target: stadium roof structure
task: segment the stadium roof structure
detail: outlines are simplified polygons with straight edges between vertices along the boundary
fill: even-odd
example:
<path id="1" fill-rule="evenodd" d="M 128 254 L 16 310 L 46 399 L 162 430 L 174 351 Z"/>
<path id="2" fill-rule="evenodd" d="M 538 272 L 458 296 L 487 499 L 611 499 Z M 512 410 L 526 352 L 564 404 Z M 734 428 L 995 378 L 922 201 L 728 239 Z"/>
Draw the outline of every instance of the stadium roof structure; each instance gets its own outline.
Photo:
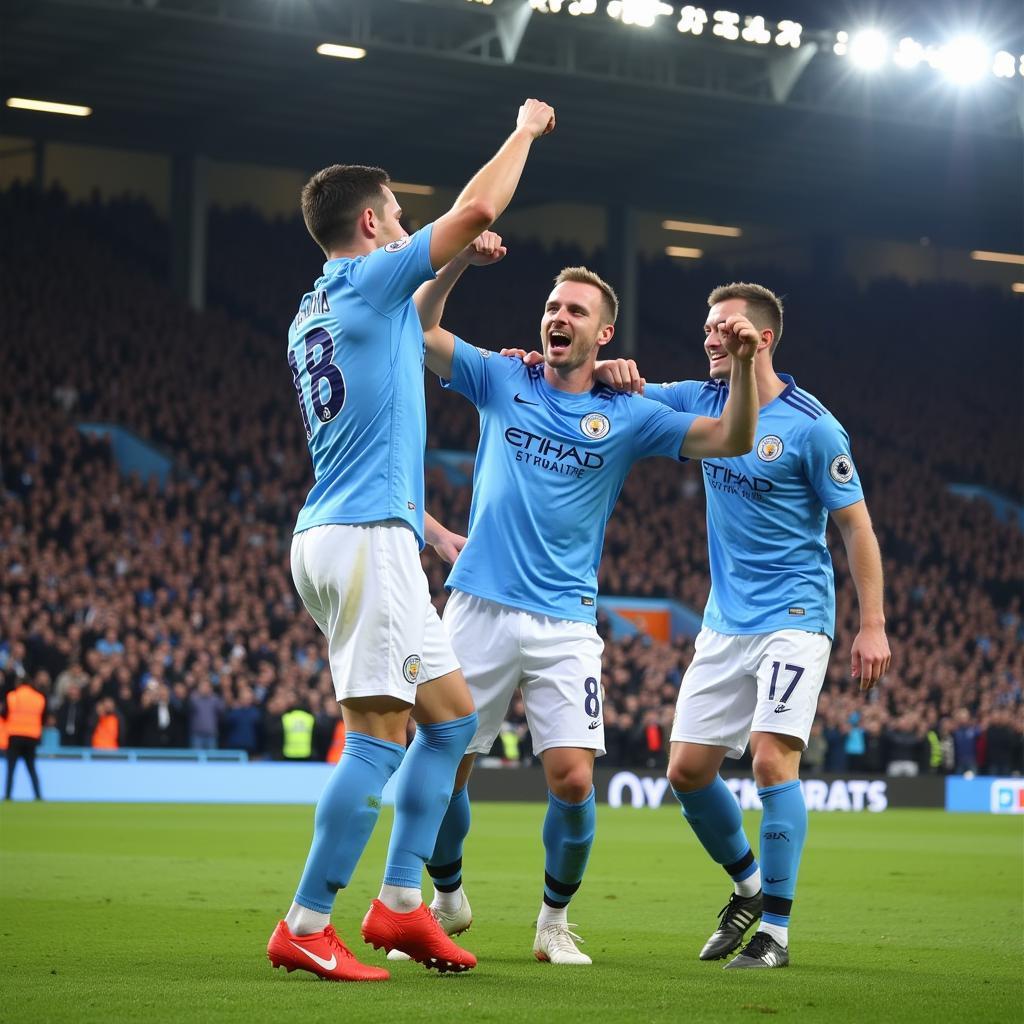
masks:
<path id="1" fill-rule="evenodd" d="M 66 119 L 0 107 L 0 133 L 311 169 L 335 161 L 380 163 L 398 179 L 457 187 L 507 132 L 522 97 L 537 95 L 556 105 L 559 130 L 536 149 L 518 202 L 565 201 L 623 203 L 725 220 L 745 219 L 824 231 L 884 230 L 889 238 L 920 236 L 971 247 L 1019 249 L 1024 208 L 1021 185 L 1024 79 L 1020 74 L 959 90 L 929 74 L 856 76 L 832 56 L 831 35 L 806 32 L 799 48 L 732 44 L 711 34 L 685 35 L 676 29 L 680 5 L 649 29 L 608 18 L 604 2 L 593 18 L 539 12 L 529 0 L 18 0 L 0 0 L 0 89 L 4 97 L 27 96 L 90 105 L 93 117 Z M 363 48 L 364 60 L 333 60 L 315 52 L 323 42 Z"/>

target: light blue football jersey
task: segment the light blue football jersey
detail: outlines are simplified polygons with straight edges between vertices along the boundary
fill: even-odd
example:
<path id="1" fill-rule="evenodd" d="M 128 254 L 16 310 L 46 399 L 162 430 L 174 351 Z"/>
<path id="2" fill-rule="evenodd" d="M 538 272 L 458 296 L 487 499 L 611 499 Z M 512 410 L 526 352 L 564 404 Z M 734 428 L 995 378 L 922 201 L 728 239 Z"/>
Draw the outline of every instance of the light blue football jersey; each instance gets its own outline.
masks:
<path id="1" fill-rule="evenodd" d="M 627 473 L 635 461 L 650 456 L 676 457 L 695 416 L 671 411 L 663 405 L 600 386 L 579 395 L 558 391 L 545 381 L 542 367 L 527 368 L 520 359 L 498 356 L 456 339 L 451 382 L 442 382 L 469 398 L 480 411 L 480 439 L 476 458 L 468 540 L 447 580 L 447 586 L 508 606 L 558 618 L 592 623 L 596 621 L 597 575 L 605 528 Z"/>
<path id="2" fill-rule="evenodd" d="M 723 634 L 760 634 L 791 628 L 834 636 L 835 604 L 833 569 L 825 538 L 827 513 L 863 500 L 861 484 L 853 461 L 849 439 L 841 424 L 810 394 L 797 387 L 791 375 L 778 374 L 786 386 L 780 395 L 760 410 L 754 449 L 743 457 L 703 459 L 702 465 L 707 503 L 707 523 L 712 586 L 704 616 L 704 625 Z M 709 416 L 719 416 L 729 393 L 727 381 L 685 381 L 645 387 L 645 395 L 672 408 Z"/>
<path id="3" fill-rule="evenodd" d="M 323 524 L 364 523 L 393 519 L 405 521 L 423 544 L 425 417 L 423 379 L 424 337 L 411 296 L 419 285 L 435 276 L 429 257 L 431 225 L 411 236 L 391 243 L 366 256 L 328 260 L 312 291 L 304 296 L 289 331 L 288 356 L 316 479 L 298 516 L 295 533 Z"/>

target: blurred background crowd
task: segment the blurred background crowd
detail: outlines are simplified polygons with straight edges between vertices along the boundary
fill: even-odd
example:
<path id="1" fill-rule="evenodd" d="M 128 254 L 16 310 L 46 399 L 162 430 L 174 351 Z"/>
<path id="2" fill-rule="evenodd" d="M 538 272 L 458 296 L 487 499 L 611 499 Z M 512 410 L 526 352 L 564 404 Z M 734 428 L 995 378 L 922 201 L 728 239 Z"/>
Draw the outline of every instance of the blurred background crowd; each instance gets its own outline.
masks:
<path id="1" fill-rule="evenodd" d="M 41 194 L 17 185 L 0 196 L 0 233 L 18 243 L 0 248 L 0 402 L 4 410 L 0 452 L 0 683 L 5 689 L 27 678 L 48 695 L 48 744 L 245 750 L 251 757 L 307 756 L 286 749 L 283 720 L 296 711 L 312 720 L 311 758 L 335 758 L 342 731 L 323 642 L 293 590 L 287 561 L 292 525 L 313 477 L 283 348 L 287 324 L 322 263 L 298 220 L 270 222 L 247 210 L 211 213 L 209 243 L 211 311 L 193 313 L 165 287 L 166 228 L 149 206 L 133 200 L 71 205 L 58 190 Z M 858 626 L 856 598 L 840 543 L 834 547 L 838 623 L 833 655 L 805 765 L 816 771 L 1009 773 L 1021 771 L 1024 652 L 1021 595 L 1022 537 L 1018 521 L 1001 521 L 987 502 L 953 495 L 950 483 L 978 485 L 1021 503 L 1021 298 L 986 289 L 880 280 L 866 286 L 826 273 L 799 276 L 756 265 L 728 271 L 709 262 L 686 268 L 664 257 L 641 264 L 638 362 L 649 381 L 704 377 L 703 326 L 709 289 L 733 278 L 760 281 L 786 298 L 786 326 L 775 363 L 830 408 L 847 429 L 884 555 L 892 670 L 877 691 L 864 697 L 850 676 L 849 651 Z M 607 531 L 600 581 L 602 595 L 668 597 L 701 611 L 709 587 L 703 491 L 697 468 L 651 461 L 632 472 Z M 663 767 L 679 679 L 692 657 L 692 638 L 661 645 L 642 636 L 613 641 L 604 619 L 607 764 Z M 510 254 L 500 267 L 469 272 L 449 304 L 448 326 L 476 345 L 535 347 L 543 299 L 560 267 L 584 262 L 601 272 L 603 255 L 508 240 Z M 108 442 L 79 432 L 81 422 L 120 424 L 163 451 L 173 462 L 167 486 L 121 476 Z M 473 451 L 477 427 L 473 407 L 427 378 L 429 447 Z M 465 531 L 471 492 L 433 467 L 428 473 L 428 510 L 453 530 Z M 530 760 L 530 739 L 518 698 L 493 752 L 510 763 Z M 443 607 L 445 567 L 430 548 L 422 555 L 437 605 Z"/>

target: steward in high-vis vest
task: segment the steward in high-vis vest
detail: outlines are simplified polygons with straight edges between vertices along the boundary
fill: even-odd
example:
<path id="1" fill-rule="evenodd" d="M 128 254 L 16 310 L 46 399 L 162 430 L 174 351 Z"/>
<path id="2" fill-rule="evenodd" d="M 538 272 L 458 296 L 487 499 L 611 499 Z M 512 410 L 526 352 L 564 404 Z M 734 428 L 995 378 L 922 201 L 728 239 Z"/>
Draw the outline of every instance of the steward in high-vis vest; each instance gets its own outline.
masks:
<path id="1" fill-rule="evenodd" d="M 35 765 L 36 749 L 41 738 L 47 703 L 46 697 L 26 681 L 6 694 L 4 715 L 8 742 L 6 755 L 7 765 L 5 800 L 10 800 L 17 760 L 24 760 L 27 768 L 36 800 L 42 800 L 40 785 Z"/>
<path id="2" fill-rule="evenodd" d="M 283 738 L 283 758 L 291 760 L 307 760 L 311 757 L 315 720 L 314 716 L 309 712 L 299 708 L 294 708 L 282 716 Z"/>
<path id="3" fill-rule="evenodd" d="M 94 722 L 91 735 L 91 746 L 95 749 L 118 749 L 120 745 L 121 731 L 121 720 L 112 697 L 106 697 L 99 702 L 94 713 Z"/>

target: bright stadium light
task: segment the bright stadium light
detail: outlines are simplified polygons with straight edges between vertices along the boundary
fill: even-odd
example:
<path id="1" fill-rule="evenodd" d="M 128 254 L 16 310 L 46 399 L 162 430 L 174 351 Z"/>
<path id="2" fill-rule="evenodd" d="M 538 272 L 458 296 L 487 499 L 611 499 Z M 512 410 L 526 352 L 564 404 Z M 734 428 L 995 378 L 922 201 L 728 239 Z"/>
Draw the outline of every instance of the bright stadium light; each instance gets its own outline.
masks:
<path id="1" fill-rule="evenodd" d="M 590 15 L 596 13 L 597 7 L 597 0 L 574 0 L 569 4 L 568 11 L 571 16 Z"/>
<path id="2" fill-rule="evenodd" d="M 667 256 L 678 258 L 700 259 L 703 255 L 703 250 L 698 248 L 685 247 L 679 246 L 668 246 L 664 249 Z"/>
<path id="3" fill-rule="evenodd" d="M 1015 78 L 1016 68 L 1016 61 L 1014 55 L 1006 51 L 1000 51 L 993 57 L 992 72 L 998 77 L 1010 79 Z"/>
<path id="4" fill-rule="evenodd" d="M 904 37 L 900 41 L 893 55 L 894 62 L 900 67 L 906 69 L 913 69 L 925 59 L 925 48 L 911 37 Z"/>
<path id="5" fill-rule="evenodd" d="M 836 34 L 836 41 L 833 47 L 834 54 L 838 56 L 847 56 L 849 45 L 849 34 L 845 31 L 840 30 Z"/>
<path id="6" fill-rule="evenodd" d="M 939 50 L 939 68 L 950 80 L 957 84 L 970 84 L 980 79 L 990 67 L 991 59 L 989 51 L 979 38 L 971 36 L 961 36 L 952 40 Z"/>
<path id="7" fill-rule="evenodd" d="M 6 106 L 10 108 L 80 117 L 86 117 L 92 114 L 92 108 L 87 106 L 16 97 L 11 97 L 6 100 Z"/>
<path id="8" fill-rule="evenodd" d="M 1005 253 L 989 251 L 975 250 L 970 253 L 971 259 L 978 261 L 993 262 L 1024 266 L 1024 255 L 1012 253 Z"/>
<path id="9" fill-rule="evenodd" d="M 775 37 L 775 43 L 780 46 L 789 46 L 792 48 L 799 48 L 801 44 L 801 39 L 803 27 L 800 23 L 790 20 L 781 20 L 777 26 L 778 31 Z"/>
<path id="10" fill-rule="evenodd" d="M 713 34 L 726 39 L 735 40 L 739 37 L 739 24 L 740 16 L 737 12 L 721 11 L 715 11 L 713 17 L 714 23 Z"/>
<path id="11" fill-rule="evenodd" d="M 687 5 L 680 10 L 680 19 L 677 25 L 678 31 L 685 34 L 691 34 L 697 36 L 701 35 L 708 20 L 707 12 L 703 8 Z"/>
<path id="12" fill-rule="evenodd" d="M 885 61 L 889 52 L 889 43 L 887 38 L 879 31 L 875 29 L 867 29 L 856 32 L 849 40 L 849 56 L 854 65 L 864 70 L 877 70 Z"/>
<path id="13" fill-rule="evenodd" d="M 747 16 L 744 20 L 745 26 L 741 33 L 741 38 L 745 41 L 762 45 L 770 43 L 772 39 L 772 33 L 766 28 L 765 19 L 761 16 Z"/>
<path id="14" fill-rule="evenodd" d="M 1011 290 L 1015 293 L 1024 294 L 1024 282 L 1014 282 L 1011 286 Z"/>
<path id="15" fill-rule="evenodd" d="M 367 52 L 364 48 L 354 46 L 330 43 L 323 43 L 316 47 L 316 52 L 320 55 L 344 59 L 356 60 L 364 58 Z"/>
<path id="16" fill-rule="evenodd" d="M 675 220 L 664 220 L 661 227 L 666 230 L 726 237 L 741 237 L 742 229 L 735 227 L 694 222 L 687 222 Z"/>
<path id="17" fill-rule="evenodd" d="M 607 9 L 608 15 L 624 24 L 648 28 L 654 25 L 658 17 L 670 16 L 674 13 L 671 5 L 660 0 L 612 0 L 608 4 Z"/>

